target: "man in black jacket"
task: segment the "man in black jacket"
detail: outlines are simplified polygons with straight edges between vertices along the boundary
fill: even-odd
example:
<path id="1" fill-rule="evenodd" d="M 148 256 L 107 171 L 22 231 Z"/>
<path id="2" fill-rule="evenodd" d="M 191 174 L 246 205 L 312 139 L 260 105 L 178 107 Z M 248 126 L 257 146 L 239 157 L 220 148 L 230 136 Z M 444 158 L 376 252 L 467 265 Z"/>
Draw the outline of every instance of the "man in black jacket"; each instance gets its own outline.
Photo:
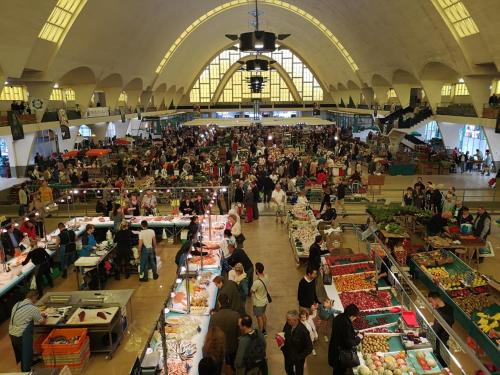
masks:
<path id="1" fill-rule="evenodd" d="M 312 306 L 319 302 L 316 293 L 316 279 L 318 275 L 318 271 L 310 266 L 308 266 L 306 270 L 306 274 L 300 281 L 298 287 L 298 297 L 299 307 L 310 311 Z"/>
<path id="2" fill-rule="evenodd" d="M 53 281 L 51 276 L 50 263 L 50 257 L 44 248 L 38 247 L 36 246 L 36 242 L 32 242 L 32 246 L 33 250 L 30 251 L 25 259 L 22 263 L 23 266 L 28 264 L 31 261 L 35 266 L 35 277 L 39 299 L 43 294 L 43 278 L 45 277 L 48 283 L 51 288 L 53 287 Z"/>
<path id="3" fill-rule="evenodd" d="M 260 195 L 259 189 L 255 180 L 252 183 L 253 203 L 253 219 L 256 220 L 259 218 L 258 202 L 260 201 Z"/>
<path id="4" fill-rule="evenodd" d="M 312 352 L 313 347 L 308 329 L 300 322 L 299 315 L 295 309 L 287 313 L 287 322 L 283 328 L 284 336 L 284 343 L 280 348 L 283 353 L 285 362 L 285 370 L 288 375 L 303 375 L 304 371 L 304 365 L 306 357 Z"/>
<path id="5" fill-rule="evenodd" d="M 334 221 L 337 217 L 337 214 L 336 209 L 331 207 L 331 205 L 330 201 L 326 201 L 325 203 L 326 211 L 324 212 L 320 215 L 320 219 L 326 222 L 330 222 Z"/>
<path id="6" fill-rule="evenodd" d="M 210 320 L 210 325 L 219 327 L 224 332 L 225 342 L 225 363 L 234 370 L 234 363 L 236 352 L 238 345 L 239 330 L 238 321 L 240 314 L 237 312 L 231 309 L 229 297 L 223 293 L 219 293 L 218 298 L 217 298 L 219 310 L 213 313 Z"/>
<path id="7" fill-rule="evenodd" d="M 454 317 L 453 308 L 449 305 L 444 302 L 438 292 L 431 291 L 428 295 L 428 301 L 432 306 L 440 315 L 451 328 L 454 322 Z M 436 335 L 443 344 L 444 346 L 448 347 L 449 334 L 441 325 L 438 321 L 434 321 L 432 328 Z M 436 342 L 435 354 L 437 358 L 443 367 L 447 367 L 448 365 L 443 359 L 440 354 L 440 346 L 439 342 Z"/>
<path id="8" fill-rule="evenodd" d="M 327 254 L 330 251 L 326 250 L 321 250 L 321 245 L 323 241 L 322 236 L 323 235 L 317 235 L 315 238 L 315 242 L 311 245 L 309 251 L 308 266 L 313 269 L 315 270 L 319 270 L 321 265 L 321 255 Z"/>
<path id="9" fill-rule="evenodd" d="M 352 368 L 346 368 L 340 361 L 340 351 L 353 351 L 360 342 L 362 338 L 361 334 L 356 334 L 352 322 L 356 319 L 359 314 L 359 309 L 355 304 L 350 304 L 345 308 L 344 312 L 335 317 L 332 324 L 332 331 L 330 339 L 328 355 L 328 362 L 331 367 L 333 367 L 333 375 L 344 375 L 353 374 Z"/>
<path id="10" fill-rule="evenodd" d="M 21 242 L 23 237 L 21 232 L 16 228 L 14 224 L 7 225 L 7 232 L 2 234 L 2 242 L 6 255 L 12 258 L 15 254 L 16 249 L 20 249 L 19 246 Z"/>
<path id="11" fill-rule="evenodd" d="M 343 217 L 347 217 L 347 212 L 344 204 L 344 200 L 346 195 L 346 189 L 345 180 L 341 180 L 337 186 L 337 190 L 336 203 L 337 206 L 342 209 Z"/>
<path id="12" fill-rule="evenodd" d="M 238 286 L 234 281 L 225 279 L 221 276 L 216 276 L 213 280 L 214 283 L 219 290 L 219 294 L 225 294 L 229 299 L 229 307 L 233 310 L 241 314 L 245 313 L 245 307 L 241 301 L 241 298 Z"/>
<path id="13" fill-rule="evenodd" d="M 484 207 L 480 207 L 477 214 L 476 218 L 474 220 L 474 234 L 478 237 L 485 241 L 486 241 L 487 237 L 491 231 L 491 217 L 487 212 Z"/>

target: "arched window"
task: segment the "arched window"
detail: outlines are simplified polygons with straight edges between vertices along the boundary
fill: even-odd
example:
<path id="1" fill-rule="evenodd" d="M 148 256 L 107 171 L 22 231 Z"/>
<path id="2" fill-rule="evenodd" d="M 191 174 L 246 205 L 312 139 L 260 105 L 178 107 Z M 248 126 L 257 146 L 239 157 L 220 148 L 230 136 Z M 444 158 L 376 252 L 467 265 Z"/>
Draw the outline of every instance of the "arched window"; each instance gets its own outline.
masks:
<path id="1" fill-rule="evenodd" d="M 276 62 L 289 77 L 303 102 L 323 101 L 323 91 L 319 82 L 305 63 L 289 49 L 283 48 L 270 53 L 263 53 L 263 55 Z M 190 94 L 191 103 L 207 103 L 213 101 L 215 93 L 221 82 L 234 63 L 253 54 L 232 50 L 224 50 L 209 63 L 194 84 Z M 266 98 L 272 101 L 293 101 L 290 90 L 283 78 L 275 69 L 267 72 L 261 72 L 261 75 L 268 79 L 265 89 L 266 95 L 253 95 L 252 98 Z M 245 79 L 251 73 L 247 72 L 236 71 L 228 81 L 219 100 L 223 102 L 239 102 L 244 100 L 247 87 Z"/>
<path id="2" fill-rule="evenodd" d="M 83 137 L 90 137 L 92 136 L 92 132 L 89 126 L 85 125 L 81 125 L 79 128 L 79 135 Z"/>
<path id="3" fill-rule="evenodd" d="M 109 122 L 108 125 L 106 132 L 106 137 L 110 138 L 114 138 L 112 137 L 116 136 L 116 131 L 115 124 L 113 122 Z"/>

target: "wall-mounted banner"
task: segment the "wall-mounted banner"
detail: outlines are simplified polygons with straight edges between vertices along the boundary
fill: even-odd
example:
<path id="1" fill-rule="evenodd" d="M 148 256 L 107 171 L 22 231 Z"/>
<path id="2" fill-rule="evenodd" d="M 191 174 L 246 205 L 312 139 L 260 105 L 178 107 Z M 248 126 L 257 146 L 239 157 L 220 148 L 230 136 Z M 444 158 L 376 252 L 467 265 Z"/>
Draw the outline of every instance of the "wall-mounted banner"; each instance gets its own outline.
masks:
<path id="1" fill-rule="evenodd" d="M 11 129 L 12 136 L 14 141 L 17 140 L 24 139 L 24 133 L 23 126 L 18 116 L 15 112 L 12 111 L 8 111 L 7 114 L 8 119 L 8 123 Z"/>

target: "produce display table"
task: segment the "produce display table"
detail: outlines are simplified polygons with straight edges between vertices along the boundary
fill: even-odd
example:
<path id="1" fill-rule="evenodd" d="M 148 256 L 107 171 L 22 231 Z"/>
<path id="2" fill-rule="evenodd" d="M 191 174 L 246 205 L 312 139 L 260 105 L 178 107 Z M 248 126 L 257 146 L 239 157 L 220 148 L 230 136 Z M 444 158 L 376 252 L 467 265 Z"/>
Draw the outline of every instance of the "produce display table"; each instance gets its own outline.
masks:
<path id="1" fill-rule="evenodd" d="M 445 290 L 446 282 L 442 283 L 437 283 L 435 278 L 430 274 L 429 267 L 422 266 L 412 257 L 409 264 L 411 274 L 418 279 L 430 290 L 437 290 L 445 302 L 453 308 L 455 318 L 464 328 L 467 332 L 493 361 L 496 366 L 500 366 L 500 352 L 495 342 L 484 333 L 469 315 L 464 312 L 457 303 L 456 299 L 452 297 L 453 294 L 458 295 L 457 289 L 453 290 Z M 476 272 L 449 251 L 445 253 L 452 258 L 454 263 L 443 265 L 444 270 L 450 274 L 457 270 L 461 272 L 465 270 L 466 273 L 472 274 Z M 490 292 L 495 294 L 497 301 L 499 301 L 499 296 L 497 292 L 490 288 Z M 460 290 L 467 290 L 467 288 L 463 288 Z"/>
<path id="2" fill-rule="evenodd" d="M 298 204 L 293 205 L 287 215 L 287 221 L 289 232 L 289 238 L 293 255 L 298 266 L 301 260 L 308 259 L 310 246 L 314 243 L 315 236 L 319 234 L 317 227 L 317 221 L 310 207 L 306 204 L 296 203 Z"/>
<path id="3" fill-rule="evenodd" d="M 126 216 L 125 218 L 129 220 L 132 228 L 140 228 L 140 224 L 142 220 L 146 220 L 148 223 L 148 227 L 152 229 L 157 228 L 162 228 L 170 231 L 171 235 L 176 236 L 180 233 L 180 231 L 188 226 L 190 222 L 190 216 Z M 113 221 L 108 217 L 77 217 L 70 220 L 65 223 L 66 227 L 73 229 L 78 237 L 84 232 L 87 224 L 91 224 L 98 228 L 104 228 L 111 229 L 114 225 Z M 48 235 L 49 240 L 53 237 L 58 236 L 60 230 L 56 229 Z"/>
<path id="4" fill-rule="evenodd" d="M 472 235 L 460 235 L 454 240 L 450 238 L 445 238 L 437 236 L 432 236 L 425 239 L 427 245 L 429 249 L 433 250 L 446 249 L 452 250 L 461 249 L 465 249 L 470 255 L 470 259 L 475 258 L 475 264 L 477 269 L 479 265 L 479 259 L 480 249 L 486 247 L 486 242 Z"/>
<path id="5" fill-rule="evenodd" d="M 90 341 L 90 352 L 95 353 L 107 353 L 109 358 L 113 355 L 122 338 L 132 314 L 131 305 L 131 300 L 134 290 L 130 289 L 116 290 L 96 292 L 90 291 L 60 292 L 48 292 L 36 303 L 48 316 L 48 321 L 44 324 L 35 324 L 34 331 L 35 336 L 46 336 L 53 328 L 87 328 Z M 84 311 L 83 322 L 78 316 Z"/>

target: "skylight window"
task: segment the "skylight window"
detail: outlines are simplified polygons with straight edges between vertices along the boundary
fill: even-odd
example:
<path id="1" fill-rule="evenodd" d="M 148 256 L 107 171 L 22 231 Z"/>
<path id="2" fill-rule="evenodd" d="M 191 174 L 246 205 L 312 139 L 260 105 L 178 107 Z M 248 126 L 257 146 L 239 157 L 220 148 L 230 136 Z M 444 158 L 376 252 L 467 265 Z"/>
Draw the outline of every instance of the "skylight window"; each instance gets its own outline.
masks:
<path id="1" fill-rule="evenodd" d="M 359 68 L 344 46 L 341 43 L 325 25 L 315 17 L 296 6 L 280 0 L 261 0 L 260 2 L 264 4 L 273 6 L 287 10 L 300 16 L 316 27 L 324 36 L 328 38 L 333 45 L 337 48 L 353 71 L 355 72 L 359 70 Z M 197 19 L 182 32 L 169 49 L 162 59 L 155 72 L 159 74 L 175 52 L 189 35 L 198 27 L 211 18 L 229 9 L 253 3 L 253 0 L 232 0 L 216 7 Z"/>
<path id="2" fill-rule="evenodd" d="M 56 44 L 62 42 L 64 35 L 85 4 L 87 0 L 59 0 L 49 16 L 47 20 L 39 34 L 39 38 L 52 42 Z"/>
<path id="3" fill-rule="evenodd" d="M 447 19 L 451 24 L 460 38 L 462 38 L 479 33 L 479 29 L 466 8 L 462 1 L 458 0 L 438 0 L 438 3 Z"/>

